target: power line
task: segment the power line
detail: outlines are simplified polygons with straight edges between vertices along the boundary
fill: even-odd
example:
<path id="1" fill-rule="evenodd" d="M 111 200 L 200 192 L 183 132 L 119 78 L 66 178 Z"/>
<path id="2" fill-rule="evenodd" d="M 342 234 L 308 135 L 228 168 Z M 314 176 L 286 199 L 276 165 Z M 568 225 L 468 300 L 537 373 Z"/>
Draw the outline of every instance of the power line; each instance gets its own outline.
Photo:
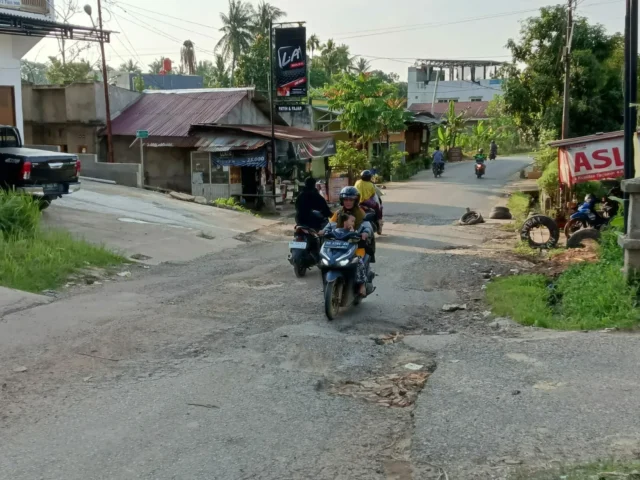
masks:
<path id="1" fill-rule="evenodd" d="M 129 7 L 149 13 L 157 15 L 162 15 L 155 11 L 149 10 L 129 3 L 120 1 L 119 4 L 125 5 Z M 178 17 L 172 15 L 172 19 L 180 21 L 187 23 L 204 27 L 208 29 L 212 28 L 211 25 L 207 25 Z M 113 0 L 108 3 L 117 4 Z"/>

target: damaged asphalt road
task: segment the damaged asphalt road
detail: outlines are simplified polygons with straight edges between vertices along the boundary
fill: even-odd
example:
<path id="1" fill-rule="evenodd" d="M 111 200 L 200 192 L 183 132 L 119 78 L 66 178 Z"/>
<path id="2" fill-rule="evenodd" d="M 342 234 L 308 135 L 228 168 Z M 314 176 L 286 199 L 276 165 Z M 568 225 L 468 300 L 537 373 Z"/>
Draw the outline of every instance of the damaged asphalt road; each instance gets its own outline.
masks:
<path id="1" fill-rule="evenodd" d="M 604 407 L 605 398 L 587 382 L 586 351 L 604 345 L 614 355 L 618 339 L 594 334 L 553 334 L 544 340 L 538 333 L 491 326 L 480 300 L 484 271 L 507 272 L 513 267 L 493 252 L 476 248 L 498 234 L 488 224 L 471 227 L 451 226 L 468 205 L 485 212 L 496 202 L 502 186 L 527 161 L 503 160 L 491 164 L 487 178 L 477 182 L 467 164 L 450 166 L 440 180 L 423 171 L 414 181 L 390 187 L 384 199 L 388 223 L 378 245 L 377 292 L 359 307 L 328 323 L 323 314 L 322 284 L 318 270 L 296 280 L 289 264 L 283 226 L 272 226 L 247 236 L 239 246 L 183 263 L 163 264 L 147 269 L 130 266 L 131 278 L 90 288 L 44 306 L 4 316 L 0 321 L 0 479 L 328 479 L 437 479 L 444 467 L 451 479 L 493 478 L 504 469 L 572 456 L 568 438 L 577 436 L 585 456 L 606 444 L 632 450 L 634 419 L 601 421 L 586 429 L 583 415 Z M 623 383 L 633 385 L 630 366 L 639 360 L 634 339 L 624 339 L 628 360 L 620 366 L 619 380 L 602 383 L 610 406 L 632 412 L 635 400 L 614 397 Z M 560 400 L 581 394 L 578 417 L 570 423 Z M 614 360 L 600 362 L 592 376 L 602 380 Z M 443 312 L 443 304 L 467 304 L 467 310 Z M 552 427 L 564 421 L 568 429 L 556 437 Z M 402 408 L 401 396 L 411 400 Z M 591 436 L 603 431 L 597 442 Z"/>

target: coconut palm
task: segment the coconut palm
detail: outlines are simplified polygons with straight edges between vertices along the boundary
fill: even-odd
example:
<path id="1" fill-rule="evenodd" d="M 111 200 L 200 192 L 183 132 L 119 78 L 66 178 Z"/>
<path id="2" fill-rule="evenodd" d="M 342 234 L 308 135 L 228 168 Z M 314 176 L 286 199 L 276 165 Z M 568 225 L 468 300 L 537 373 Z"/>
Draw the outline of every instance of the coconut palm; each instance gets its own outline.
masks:
<path id="1" fill-rule="evenodd" d="M 307 50 L 311 50 L 311 58 L 313 59 L 315 51 L 315 50 L 319 50 L 321 48 L 321 44 L 317 35 L 313 34 L 308 38 L 307 43 Z"/>
<path id="2" fill-rule="evenodd" d="M 339 71 L 346 72 L 352 69 L 354 57 L 351 57 L 348 46 L 343 44 L 338 46 L 336 50 L 336 59 Z"/>
<path id="3" fill-rule="evenodd" d="M 261 0 L 257 7 L 253 21 L 254 23 L 253 28 L 255 34 L 261 34 L 264 36 L 268 36 L 270 23 L 275 23 L 279 20 L 287 16 L 286 12 L 277 7 L 272 5 L 265 1 Z"/>
<path id="4" fill-rule="evenodd" d="M 138 64 L 138 63 L 130 59 L 126 62 L 124 62 L 119 66 L 118 70 L 122 72 L 141 74 L 143 72 Z"/>
<path id="5" fill-rule="evenodd" d="M 351 68 L 354 72 L 359 74 L 368 72 L 370 68 L 370 62 L 365 59 L 361 57 L 360 57 L 353 67 Z"/>
<path id="6" fill-rule="evenodd" d="M 255 14 L 252 5 L 241 0 L 229 0 L 229 10 L 227 14 L 221 13 L 220 16 L 223 26 L 220 30 L 224 34 L 217 44 L 215 49 L 219 49 L 224 59 L 231 60 L 231 84 L 233 84 L 233 76 L 237 59 L 240 55 L 248 49 L 252 41 L 253 20 Z"/>
<path id="7" fill-rule="evenodd" d="M 188 75 L 195 75 L 197 68 L 197 64 L 195 50 L 195 44 L 190 40 L 186 40 L 183 44 L 181 51 L 181 67 L 186 71 Z"/>

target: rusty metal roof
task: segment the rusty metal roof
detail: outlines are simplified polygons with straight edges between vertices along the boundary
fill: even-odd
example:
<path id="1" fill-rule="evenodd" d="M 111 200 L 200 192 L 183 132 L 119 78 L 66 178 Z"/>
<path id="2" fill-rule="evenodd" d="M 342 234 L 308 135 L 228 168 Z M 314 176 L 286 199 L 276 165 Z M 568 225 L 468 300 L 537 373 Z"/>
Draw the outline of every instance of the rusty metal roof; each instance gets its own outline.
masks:
<path id="1" fill-rule="evenodd" d="M 617 131 L 602 133 L 602 132 L 587 136 L 577 137 L 549 142 L 548 145 L 552 147 L 568 147 L 599 141 L 607 140 L 617 138 L 624 137 L 624 131 L 622 130 Z M 640 133 L 640 129 L 638 132 Z"/>
<path id="2" fill-rule="evenodd" d="M 270 141 L 268 139 L 249 135 L 228 134 L 215 132 L 211 134 L 202 133 L 198 135 L 200 137 L 195 145 L 200 151 L 213 152 L 224 152 L 232 150 L 254 150 L 263 146 Z"/>
<path id="3" fill-rule="evenodd" d="M 207 123 L 200 123 L 194 122 L 189 132 L 192 135 L 201 136 L 203 132 L 222 132 L 235 133 L 242 132 L 257 135 L 266 138 L 271 138 L 271 125 L 227 125 Z M 333 139 L 333 134 L 326 132 L 322 132 L 287 126 L 274 125 L 274 135 L 276 139 L 292 142 L 303 141 L 324 140 Z"/>
<path id="4" fill-rule="evenodd" d="M 184 138 L 188 136 L 190 126 L 195 123 L 214 123 L 219 121 L 239 103 L 250 94 L 250 90 L 215 90 L 211 91 L 181 92 L 144 94 L 138 101 L 125 110 L 112 121 L 112 134 L 120 136 L 135 136 L 137 130 L 148 130 L 150 138 L 156 139 L 164 137 Z"/>

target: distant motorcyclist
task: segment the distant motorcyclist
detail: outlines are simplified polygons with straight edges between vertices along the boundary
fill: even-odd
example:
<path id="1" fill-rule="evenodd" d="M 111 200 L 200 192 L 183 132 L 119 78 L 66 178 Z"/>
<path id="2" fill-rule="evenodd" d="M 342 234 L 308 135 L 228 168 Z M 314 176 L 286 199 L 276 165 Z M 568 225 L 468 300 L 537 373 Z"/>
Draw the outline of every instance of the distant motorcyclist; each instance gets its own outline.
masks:
<path id="1" fill-rule="evenodd" d="M 322 227 L 324 223 L 322 218 L 329 218 L 333 215 L 327 203 L 316 187 L 316 180 L 310 177 L 305 180 L 305 185 L 296 200 L 296 221 L 298 225 L 302 225 L 313 229 L 319 231 Z M 321 218 L 313 211 L 320 213 Z"/>
<path id="2" fill-rule="evenodd" d="M 440 150 L 440 146 L 436 146 L 433 155 L 433 163 L 436 164 L 441 164 L 442 171 L 444 171 L 444 164 L 445 166 L 444 156 L 443 152 Z"/>
<path id="3" fill-rule="evenodd" d="M 347 186 L 342 189 L 339 196 L 341 207 L 333 215 L 322 233 L 325 234 L 335 229 L 348 229 L 358 233 L 365 242 L 374 235 L 370 222 L 365 220 L 365 211 L 359 206 L 360 198 L 360 194 L 354 186 Z M 368 266 L 361 260 L 358 265 L 358 270 L 356 276 L 361 295 L 366 296 L 366 283 L 368 276 Z M 362 259 L 365 254 L 365 248 L 358 248 L 357 255 Z"/>
<path id="4" fill-rule="evenodd" d="M 382 205 L 378 195 L 376 187 L 372 180 L 372 174 L 370 170 L 364 170 L 361 174 L 361 179 L 355 183 L 355 187 L 358 191 L 360 195 L 360 204 L 374 210 L 381 229 L 382 223 Z"/>
<path id="5" fill-rule="evenodd" d="M 490 147 L 489 159 L 491 160 L 495 160 L 497 156 L 498 152 L 498 147 L 494 140 L 491 140 Z"/>

